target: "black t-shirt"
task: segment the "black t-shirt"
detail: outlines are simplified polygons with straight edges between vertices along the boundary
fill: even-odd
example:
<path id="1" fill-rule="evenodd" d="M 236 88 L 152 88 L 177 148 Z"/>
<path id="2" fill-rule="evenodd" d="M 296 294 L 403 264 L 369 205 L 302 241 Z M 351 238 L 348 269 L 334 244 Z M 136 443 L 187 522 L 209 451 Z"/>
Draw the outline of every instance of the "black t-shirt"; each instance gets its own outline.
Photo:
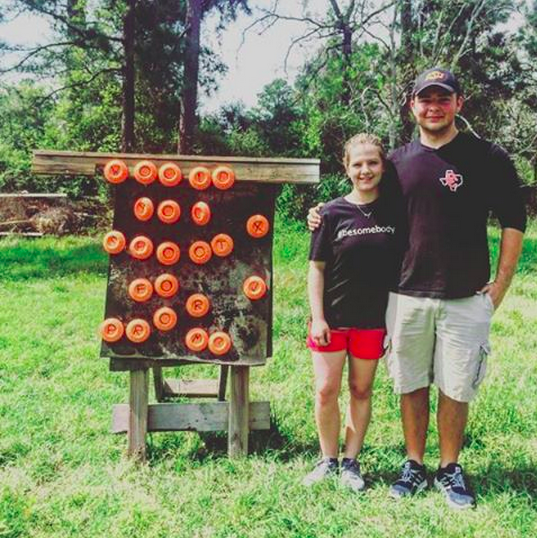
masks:
<path id="1" fill-rule="evenodd" d="M 391 197 L 384 195 L 371 204 L 357 206 L 341 197 L 326 204 L 321 210 L 322 224 L 312 235 L 309 260 L 326 262 L 324 274 L 324 295 L 323 300 L 325 319 L 330 327 L 382 328 L 385 324 L 385 312 L 387 304 L 388 291 L 396 286 L 400 263 L 399 229 L 400 207 Z"/>
<path id="2" fill-rule="evenodd" d="M 459 133 L 451 142 L 438 149 L 426 147 L 416 140 L 394 151 L 390 158 L 396 169 L 407 210 L 409 241 L 408 248 L 404 256 L 398 292 L 403 294 L 439 298 L 459 298 L 471 296 L 488 282 L 491 274 L 487 238 L 487 220 L 491 209 L 503 226 L 524 231 L 526 215 L 516 171 L 506 152 L 498 146 L 470 135 Z"/>

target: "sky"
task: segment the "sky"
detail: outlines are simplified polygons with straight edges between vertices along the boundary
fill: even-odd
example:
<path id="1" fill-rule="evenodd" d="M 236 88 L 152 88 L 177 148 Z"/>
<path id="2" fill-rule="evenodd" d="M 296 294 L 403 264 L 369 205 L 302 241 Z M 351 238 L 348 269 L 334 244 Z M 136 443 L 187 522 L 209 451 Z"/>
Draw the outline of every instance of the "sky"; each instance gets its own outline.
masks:
<path id="1" fill-rule="evenodd" d="M 228 74 L 221 80 L 218 93 L 206 101 L 202 109 L 206 111 L 214 111 L 220 105 L 227 102 L 242 100 L 248 107 L 256 104 L 257 94 L 261 92 L 264 86 L 277 78 L 283 78 L 292 84 L 300 68 L 309 56 L 316 52 L 311 43 L 294 46 L 285 66 L 284 61 L 292 40 L 302 35 L 305 26 L 297 22 L 280 20 L 276 24 L 262 32 L 261 25 L 247 31 L 244 37 L 244 32 L 256 18 L 242 14 L 227 28 L 220 45 L 212 38 L 210 28 L 214 25 L 214 20 L 208 20 L 203 38 L 212 41 L 214 50 L 218 50 L 224 62 L 228 67 Z M 296 0 L 288 1 L 280 2 L 285 9 L 282 13 L 299 17 L 303 12 L 302 2 Z M 311 14 L 327 12 L 327 0 L 310 0 L 307 4 Z M 259 1 L 258 4 L 270 5 L 272 1 Z"/>
<path id="2" fill-rule="evenodd" d="M 222 60 L 228 67 L 228 73 L 219 79 L 218 91 L 208 98 L 200 94 L 200 112 L 215 112 L 221 105 L 239 100 L 249 107 L 254 106 L 263 87 L 279 76 L 292 84 L 301 65 L 315 53 L 314 42 L 295 47 L 288 60 L 287 69 L 284 69 L 284 59 L 291 41 L 303 33 L 305 27 L 296 22 L 280 20 L 261 34 L 259 26 L 248 31 L 243 39 L 243 33 L 255 18 L 241 14 L 236 21 L 229 24 L 218 40 L 215 34 L 216 17 L 209 17 L 203 22 L 202 33 L 202 44 L 209 44 L 213 50 L 218 52 Z M 0 40 L 13 44 L 28 45 L 46 42 L 50 32 L 47 21 L 39 17 L 23 15 L 10 22 L 0 25 Z M 328 0 L 280 0 L 279 5 L 283 14 L 294 16 L 302 15 L 307 11 L 313 15 L 327 12 Z M 251 0 L 251 4 L 263 7 L 270 7 L 275 0 Z"/>
<path id="3" fill-rule="evenodd" d="M 243 32 L 253 22 L 254 18 L 241 14 L 236 21 L 227 26 L 220 39 L 215 35 L 216 17 L 212 16 L 203 21 L 202 32 L 202 44 L 210 44 L 228 67 L 228 73 L 219 79 L 219 90 L 210 97 L 200 96 L 200 108 L 202 112 L 214 112 L 223 104 L 239 100 L 249 107 L 256 104 L 257 96 L 266 84 L 278 77 L 283 77 L 292 84 L 299 68 L 313 51 L 304 47 L 295 47 L 294 53 L 290 55 L 287 65 L 287 70 L 284 69 L 284 59 L 291 40 L 303 33 L 304 27 L 297 23 L 281 21 L 261 34 L 261 26 L 251 30 L 243 37 Z M 43 18 L 22 15 L 12 21 L 0 25 L 0 40 L 13 45 L 29 46 L 46 42 L 50 32 L 47 21 Z M 299 16 L 303 11 L 302 1 L 298 0 L 283 0 L 282 4 L 286 10 L 286 14 Z M 314 13 L 320 10 L 326 11 L 327 0 L 309 0 L 308 9 Z M 268 7 L 272 4 L 272 0 L 256 0 L 256 5 Z"/>

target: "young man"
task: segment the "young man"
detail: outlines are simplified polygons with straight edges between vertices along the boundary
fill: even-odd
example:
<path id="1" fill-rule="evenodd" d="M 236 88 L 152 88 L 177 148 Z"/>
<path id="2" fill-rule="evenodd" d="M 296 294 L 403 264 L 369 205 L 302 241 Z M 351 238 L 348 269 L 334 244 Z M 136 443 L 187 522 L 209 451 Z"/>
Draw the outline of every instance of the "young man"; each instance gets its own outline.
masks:
<path id="1" fill-rule="evenodd" d="M 401 410 L 407 457 L 400 477 L 391 487 L 390 494 L 394 499 L 412 495 L 428 486 L 423 461 L 429 417 L 429 388 L 432 383 L 440 389 L 437 417 L 440 447 L 440 464 L 434 480 L 435 486 L 444 493 L 449 504 L 456 509 L 475 506 L 475 498 L 467 486 L 458 459 L 468 415 L 468 404 L 474 397 L 485 374 L 487 357 L 490 351 L 488 342 L 491 316 L 507 292 L 520 255 L 525 224 L 525 210 L 515 169 L 506 152 L 497 145 L 457 131 L 454 118 L 463 106 L 463 96 L 457 80 L 450 71 L 433 67 L 416 78 L 410 106 L 419 128 L 419 139 L 395 150 L 390 158 L 396 170 L 407 210 L 409 237 L 397 292 L 390 295 L 386 318 L 388 334 L 387 368 L 396 392 L 401 395 Z M 487 220 L 491 209 L 502 226 L 500 255 L 495 280 L 489 283 L 490 265 L 487 238 Z M 310 226 L 316 220 L 310 216 Z"/>

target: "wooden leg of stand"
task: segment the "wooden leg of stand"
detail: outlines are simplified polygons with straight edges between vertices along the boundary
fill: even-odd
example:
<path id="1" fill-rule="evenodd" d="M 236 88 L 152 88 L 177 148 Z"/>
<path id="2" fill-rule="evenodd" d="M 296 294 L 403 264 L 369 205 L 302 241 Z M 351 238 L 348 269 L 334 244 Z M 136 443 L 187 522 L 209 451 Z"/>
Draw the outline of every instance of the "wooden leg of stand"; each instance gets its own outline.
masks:
<path id="1" fill-rule="evenodd" d="M 225 401 L 226 392 L 227 378 L 228 378 L 229 366 L 225 365 L 221 365 L 220 368 L 218 382 L 218 401 Z"/>
<path id="2" fill-rule="evenodd" d="M 140 461 L 145 461 L 146 455 L 146 441 L 148 410 L 148 385 L 149 373 L 148 369 L 130 371 L 129 421 L 128 434 L 128 455 Z"/>
<path id="3" fill-rule="evenodd" d="M 162 370 L 162 366 L 153 366 L 152 371 L 153 369 L 153 375 L 155 395 L 157 401 L 161 403 L 164 399 L 164 384 Z"/>
<path id="4" fill-rule="evenodd" d="M 234 458 L 242 457 L 247 455 L 248 451 L 249 415 L 249 366 L 231 366 L 230 385 L 229 419 L 228 442 L 228 453 L 229 457 Z"/>

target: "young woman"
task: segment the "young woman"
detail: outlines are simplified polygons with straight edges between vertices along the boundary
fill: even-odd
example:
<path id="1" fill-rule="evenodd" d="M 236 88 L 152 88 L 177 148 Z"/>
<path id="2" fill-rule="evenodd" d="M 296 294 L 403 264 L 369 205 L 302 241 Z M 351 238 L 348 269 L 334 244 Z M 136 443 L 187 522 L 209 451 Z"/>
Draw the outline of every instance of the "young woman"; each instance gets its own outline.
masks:
<path id="1" fill-rule="evenodd" d="M 391 193 L 385 175 L 385 153 L 377 136 L 361 133 L 346 142 L 344 152 L 344 166 L 352 185 L 351 192 L 324 205 L 321 210 L 322 224 L 312 235 L 309 260 L 308 289 L 311 312 L 311 319 L 307 344 L 312 353 L 316 389 L 315 400 L 315 415 L 322 457 L 312 472 L 305 477 L 303 483 L 308 486 L 338 473 L 340 414 L 338 401 L 344 364 L 348 357 L 348 376 L 350 399 L 346 422 L 344 455 L 341 466 L 341 482 L 355 491 L 363 490 L 365 484 L 357 460 L 371 416 L 371 394 L 378 361 L 384 355 L 385 315 L 389 289 L 396 283 L 399 266 L 399 213 L 395 193 Z"/>

